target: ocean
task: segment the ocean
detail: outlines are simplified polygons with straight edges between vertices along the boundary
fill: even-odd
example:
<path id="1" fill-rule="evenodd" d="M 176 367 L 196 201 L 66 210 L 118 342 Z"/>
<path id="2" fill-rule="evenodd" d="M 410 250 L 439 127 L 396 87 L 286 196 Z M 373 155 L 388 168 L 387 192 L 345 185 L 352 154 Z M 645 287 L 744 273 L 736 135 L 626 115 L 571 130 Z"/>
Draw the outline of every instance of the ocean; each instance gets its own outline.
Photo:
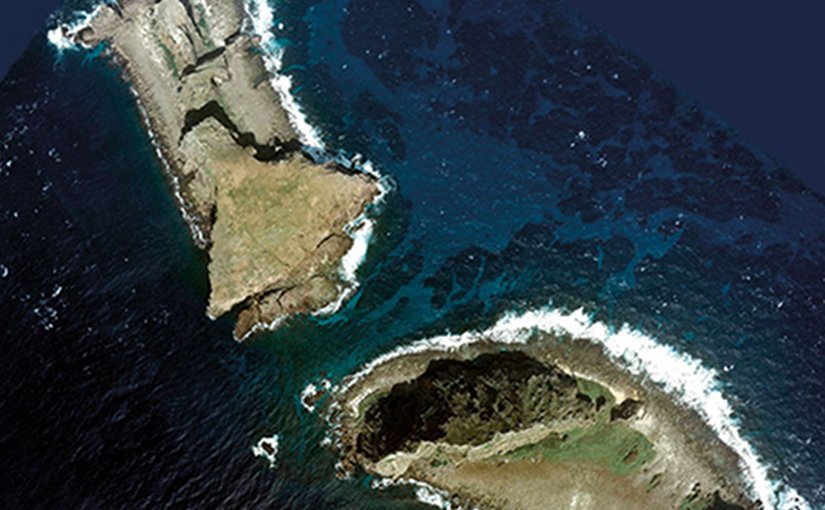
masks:
<path id="1" fill-rule="evenodd" d="M 300 394 L 308 384 L 339 380 L 376 357 L 419 340 L 500 326 L 512 317 L 530 317 L 535 328 L 577 328 L 639 359 L 638 371 L 741 437 L 754 463 L 755 487 L 771 492 L 770 508 L 825 508 L 825 407 L 819 405 L 825 383 L 825 335 L 820 313 L 825 305 L 825 202 L 776 162 L 559 1 L 386 0 L 284 1 L 250 5 L 284 96 L 294 100 L 293 115 L 309 151 L 321 158 L 354 159 L 384 176 L 392 189 L 379 208 L 365 258 L 357 268 L 358 290 L 338 312 L 328 317 L 298 317 L 241 345 L 232 340 L 233 318 L 207 319 L 206 257 L 193 243 L 126 83 L 104 57 L 50 42 L 46 31 L 93 7 L 84 0 L 69 2 L 36 37 L 0 87 L 0 296 L 6 373 L 0 391 L 0 508 L 429 508 L 410 486 L 374 490 L 369 475 L 335 479 L 336 454 L 322 446 L 326 424 L 301 406 Z M 278 434 L 280 448 L 274 466 L 252 454 L 258 440 Z M 673 370 L 653 370 L 664 359 Z"/>

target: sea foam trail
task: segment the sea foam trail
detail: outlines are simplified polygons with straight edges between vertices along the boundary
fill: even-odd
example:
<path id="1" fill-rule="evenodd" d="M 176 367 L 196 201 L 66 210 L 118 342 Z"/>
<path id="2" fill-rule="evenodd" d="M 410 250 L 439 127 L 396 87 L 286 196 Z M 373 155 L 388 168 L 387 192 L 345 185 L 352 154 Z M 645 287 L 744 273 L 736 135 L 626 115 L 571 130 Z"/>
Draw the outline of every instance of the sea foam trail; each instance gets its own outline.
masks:
<path id="1" fill-rule="evenodd" d="M 373 360 L 332 391 L 344 391 L 365 377 L 378 366 L 399 356 L 435 350 L 450 351 L 485 339 L 507 344 L 523 344 L 528 342 L 536 332 L 564 335 L 589 340 L 602 346 L 608 355 L 634 375 L 646 378 L 658 385 L 685 405 L 696 411 L 726 445 L 738 455 L 753 497 L 757 498 L 763 503 L 765 510 L 810 510 L 810 505 L 792 488 L 781 482 L 771 480 L 768 474 L 768 467 L 759 457 L 751 444 L 745 440 L 734 416 L 733 408 L 722 392 L 716 371 L 702 365 L 700 360 L 661 343 L 626 324 L 616 330 L 601 322 L 593 321 L 582 308 L 570 313 L 547 306 L 520 314 L 508 313 L 487 330 L 443 335 L 419 340 L 396 349 Z"/>
<path id="2" fill-rule="evenodd" d="M 197 245 L 201 247 L 206 247 L 208 243 L 203 230 L 198 220 L 190 211 L 181 191 L 181 184 L 180 179 L 171 169 L 169 163 L 163 153 L 161 145 L 152 127 L 148 113 L 142 102 L 138 93 L 134 86 L 130 84 L 128 89 L 134 98 L 142 120 L 150 141 L 160 162 L 170 179 L 174 196 L 180 211 Z M 88 50 L 92 48 L 78 41 L 78 37 L 81 31 L 89 26 L 91 22 L 99 13 L 106 3 L 117 3 L 117 0 L 108 0 L 98 3 L 89 11 L 74 10 L 69 16 L 69 21 L 63 21 L 59 18 L 56 26 L 47 31 L 47 40 L 57 51 L 59 55 L 68 50 Z"/>
<path id="3" fill-rule="evenodd" d="M 371 484 L 371 488 L 377 490 L 385 490 L 390 487 L 395 486 L 409 486 L 413 488 L 417 500 L 425 504 L 446 510 L 477 510 L 477 508 L 466 508 L 455 504 L 451 501 L 450 494 L 418 480 L 405 478 L 395 480 L 386 478 L 374 480 Z"/>
<path id="4" fill-rule="evenodd" d="M 276 467 L 280 441 L 280 437 L 277 433 L 271 436 L 262 438 L 254 445 L 251 448 L 253 455 L 257 457 L 263 457 L 268 461 L 270 468 Z"/>
<path id="5" fill-rule="evenodd" d="M 291 77 L 282 73 L 284 49 L 273 33 L 275 13 L 266 0 L 244 0 L 247 25 L 246 30 L 260 39 L 260 46 L 263 52 L 263 60 L 270 77 L 270 84 L 279 96 L 281 104 L 305 151 L 319 163 L 333 162 L 350 169 L 359 171 L 376 178 L 379 191 L 371 205 L 378 206 L 392 189 L 392 182 L 376 170 L 369 160 L 364 161 L 360 153 L 351 158 L 343 151 L 333 153 L 325 146 L 320 131 L 310 124 L 292 92 L 293 83 Z M 368 210 L 346 225 L 345 232 L 353 239 L 353 244 L 343 258 L 339 269 L 344 283 L 335 301 L 313 313 L 316 317 L 335 314 L 360 286 L 356 276 L 357 271 L 366 258 L 373 231 L 374 223 L 368 216 Z M 84 48 L 77 40 L 77 35 L 86 28 L 103 7 L 104 3 L 98 3 L 90 12 L 74 11 L 69 22 L 62 22 L 47 32 L 47 41 L 61 53 L 67 50 Z M 280 325 L 281 320 L 270 324 L 262 325 L 256 330 L 271 329 Z M 193 223 L 189 223 L 199 241 L 202 237 L 200 229 Z M 176 196 L 180 194 L 175 181 Z M 185 206 L 182 211 L 188 216 Z"/>
<path id="6" fill-rule="evenodd" d="M 378 184 L 379 192 L 373 202 L 373 206 L 381 204 L 392 187 L 390 181 L 379 173 L 369 160 L 364 162 L 360 154 L 350 157 L 342 151 L 331 153 L 324 143 L 320 131 L 311 125 L 292 92 L 293 84 L 291 77 L 281 72 L 283 68 L 284 47 L 277 39 L 272 31 L 275 26 L 275 12 L 266 0 L 245 0 L 244 5 L 249 25 L 246 29 L 260 39 L 260 45 L 264 54 L 264 61 L 271 78 L 270 83 L 279 96 L 282 105 L 292 126 L 295 130 L 304 149 L 318 163 L 334 162 L 347 168 L 359 171 L 375 178 Z M 357 271 L 366 258 L 374 227 L 374 223 L 365 212 L 345 226 L 345 232 L 353 239 L 353 244 L 342 259 L 339 270 L 345 285 L 341 288 L 335 301 L 313 313 L 316 317 L 335 314 L 360 286 L 356 276 Z M 277 25 L 282 28 L 282 22 Z"/>
<path id="7" fill-rule="evenodd" d="M 293 86 L 291 78 L 287 74 L 282 74 L 284 49 L 273 34 L 275 16 L 274 11 L 266 0 L 246 0 L 244 4 L 251 32 L 260 38 L 260 43 L 265 55 L 264 61 L 271 78 L 270 83 L 281 99 L 281 105 L 287 113 L 290 122 L 297 133 L 301 142 L 312 155 L 327 153 L 319 131 L 310 124 L 291 91 Z"/>
<path id="8" fill-rule="evenodd" d="M 68 21 L 62 22 L 58 22 L 58 25 L 47 31 L 46 37 L 49 43 L 60 53 L 67 50 L 82 49 L 82 46 L 76 41 L 76 37 L 82 30 L 88 26 L 91 21 L 99 12 L 103 5 L 98 3 L 91 11 L 74 11 L 70 16 Z"/>
<path id="9" fill-rule="evenodd" d="M 305 151 L 320 163 L 335 162 L 349 169 L 353 169 L 372 176 L 379 180 L 380 190 L 377 201 L 381 202 L 392 185 L 376 170 L 370 161 L 364 161 L 359 153 L 350 158 L 344 151 L 332 152 L 326 147 L 320 130 L 310 123 L 292 92 L 293 85 L 292 78 L 282 72 L 285 49 L 272 32 L 275 27 L 275 11 L 266 0 L 244 0 L 244 6 L 249 24 L 247 30 L 260 40 L 260 46 L 263 51 L 265 65 L 271 76 L 270 83 L 281 99 L 281 104 Z M 279 23 L 278 27 L 283 27 L 283 23 Z"/>

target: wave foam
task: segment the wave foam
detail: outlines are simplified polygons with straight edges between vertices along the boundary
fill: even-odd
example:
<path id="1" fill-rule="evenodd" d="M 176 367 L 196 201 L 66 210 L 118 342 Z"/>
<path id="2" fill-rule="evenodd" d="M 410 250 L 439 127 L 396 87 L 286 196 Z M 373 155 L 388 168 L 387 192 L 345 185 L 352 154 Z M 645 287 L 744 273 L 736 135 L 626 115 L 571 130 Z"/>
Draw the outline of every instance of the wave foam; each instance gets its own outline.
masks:
<path id="1" fill-rule="evenodd" d="M 330 391 L 332 384 L 328 379 L 323 379 L 319 384 L 311 383 L 307 384 L 301 393 L 299 398 L 301 405 L 307 412 L 312 413 L 315 411 L 317 401 Z"/>
<path id="2" fill-rule="evenodd" d="M 339 290 L 339 294 L 334 301 L 312 313 L 312 316 L 323 317 L 332 315 L 338 311 L 349 298 L 353 295 L 360 285 L 356 274 L 358 269 L 366 257 L 374 226 L 374 222 L 366 217 L 367 214 L 363 214 L 345 227 L 345 232 L 353 239 L 353 244 L 342 258 L 339 273 L 345 284 Z"/>
<path id="3" fill-rule="evenodd" d="M 289 317 L 281 315 L 276 317 L 269 322 L 256 322 L 241 338 L 234 338 L 241 343 L 243 342 L 258 332 L 271 331 L 276 331 Z M 207 314 L 211 320 L 217 319 Z"/>
<path id="4" fill-rule="evenodd" d="M 374 221 L 363 217 L 360 223 L 353 226 L 349 233 L 353 240 L 353 244 L 342 259 L 341 264 L 342 275 L 345 280 L 351 283 L 356 283 L 356 271 L 366 257 L 368 246 L 374 230 Z"/>
<path id="5" fill-rule="evenodd" d="M 77 41 L 77 35 L 88 26 L 92 19 L 96 17 L 103 5 L 98 3 L 91 11 L 74 11 L 70 16 L 70 21 L 66 22 L 60 22 L 53 28 L 47 31 L 46 37 L 49 43 L 60 53 L 69 50 L 84 49 L 84 46 Z"/>
<path id="6" fill-rule="evenodd" d="M 251 25 L 251 32 L 261 39 L 260 45 L 264 53 L 264 62 L 271 78 L 270 83 L 281 99 L 281 106 L 286 110 L 290 123 L 296 131 L 300 140 L 305 147 L 313 156 L 323 154 L 326 150 L 319 131 L 309 123 L 306 117 L 291 91 L 293 85 L 291 77 L 282 73 L 284 49 L 273 33 L 275 15 L 273 10 L 266 0 L 245 0 L 244 5 L 247 17 Z"/>
<path id="7" fill-rule="evenodd" d="M 766 510 L 810 510 L 810 505 L 792 488 L 781 482 L 771 480 L 768 474 L 769 468 L 759 457 L 752 445 L 745 440 L 734 416 L 733 408 L 722 392 L 716 371 L 706 367 L 696 358 L 663 344 L 626 324 L 616 330 L 601 322 L 593 321 L 581 308 L 569 314 L 549 306 L 519 314 L 508 313 L 488 330 L 443 335 L 419 340 L 378 357 L 343 382 L 335 391 L 345 391 L 381 364 L 401 356 L 434 350 L 449 351 L 486 339 L 501 343 L 526 344 L 536 332 L 564 335 L 589 340 L 602 346 L 607 354 L 632 374 L 649 379 L 699 414 L 708 426 L 738 455 L 752 495 L 760 500 Z"/>
<path id="8" fill-rule="evenodd" d="M 270 84 L 279 96 L 282 106 L 305 151 L 318 163 L 334 162 L 348 169 L 353 169 L 374 177 L 378 181 L 379 192 L 372 204 L 375 206 L 381 203 L 392 188 L 390 181 L 379 173 L 369 160 L 363 161 L 360 153 L 350 158 L 342 150 L 333 155 L 325 145 L 320 131 L 311 125 L 292 92 L 293 84 L 291 77 L 283 72 L 284 47 L 277 39 L 272 31 L 275 26 L 275 12 L 266 0 L 245 0 L 244 6 L 249 24 L 247 30 L 260 39 L 260 45 L 264 55 L 263 60 L 271 77 Z M 335 301 L 314 312 L 313 316 L 327 316 L 336 313 L 355 292 L 359 285 L 356 275 L 357 269 L 365 260 L 374 225 L 365 212 L 346 226 L 345 231 L 353 240 L 353 244 L 341 260 L 340 273 L 345 285 L 339 289 L 339 294 Z M 282 30 L 284 25 L 280 21 L 277 26 Z"/>
<path id="9" fill-rule="evenodd" d="M 274 467 L 276 465 L 280 439 L 278 434 L 275 434 L 269 437 L 264 437 L 259 440 L 256 445 L 252 446 L 253 455 L 257 457 L 262 457 L 268 460 L 270 468 Z"/>
<path id="10" fill-rule="evenodd" d="M 406 478 L 397 479 L 381 478 L 373 481 L 370 485 L 372 489 L 379 490 L 384 490 L 390 487 L 406 485 L 412 487 L 417 500 L 425 504 L 446 510 L 464 510 L 464 507 L 457 505 L 452 502 L 448 493 L 418 480 Z M 478 510 L 474 508 L 469 510 Z"/>
<path id="11" fill-rule="evenodd" d="M 320 131 L 310 124 L 292 92 L 293 83 L 290 76 L 282 73 L 284 49 L 273 33 L 275 22 L 275 12 L 266 0 L 245 0 L 243 5 L 247 16 L 245 30 L 258 38 L 265 66 L 270 76 L 270 84 L 279 96 L 281 104 L 305 151 L 319 163 L 334 162 L 346 168 L 356 170 L 374 177 L 378 183 L 379 192 L 373 202 L 373 206 L 380 204 L 392 188 L 391 182 L 376 170 L 370 161 L 364 161 L 359 153 L 350 159 L 343 151 L 333 154 L 325 146 Z M 374 225 L 365 212 L 346 226 L 345 231 L 353 240 L 353 245 L 343 257 L 339 268 L 343 282 L 336 300 L 314 313 L 319 316 L 333 315 L 355 292 L 359 285 L 356 276 L 357 269 L 365 260 Z M 79 42 L 77 36 L 90 23 L 103 7 L 102 1 L 90 11 L 76 11 L 72 13 L 68 22 L 60 22 L 47 33 L 48 42 L 60 53 L 67 50 L 88 49 Z M 182 198 L 177 177 L 171 172 L 176 198 L 198 244 L 204 247 L 205 239 L 197 223 L 189 213 Z M 262 325 L 254 330 L 275 329 L 282 321 L 277 320 L 270 324 Z M 155 142 L 153 134 L 149 128 L 149 134 L 161 160 L 165 163 L 163 155 Z M 283 29 L 283 23 L 278 23 L 279 29 Z"/>

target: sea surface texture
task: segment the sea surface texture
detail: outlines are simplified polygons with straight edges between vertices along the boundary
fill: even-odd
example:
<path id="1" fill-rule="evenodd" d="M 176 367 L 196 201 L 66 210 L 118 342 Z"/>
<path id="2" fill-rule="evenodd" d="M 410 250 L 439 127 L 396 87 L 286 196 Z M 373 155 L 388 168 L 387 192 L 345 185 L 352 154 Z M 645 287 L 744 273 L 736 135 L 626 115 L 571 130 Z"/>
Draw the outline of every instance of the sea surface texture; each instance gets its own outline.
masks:
<path id="1" fill-rule="evenodd" d="M 721 390 L 736 411 L 733 419 L 769 474 L 776 508 L 789 508 L 794 489 L 813 508 L 825 508 L 825 327 L 825 200 L 804 187 L 792 174 L 558 1 L 335 0 L 272 2 L 271 32 L 283 54 L 281 72 L 292 78 L 292 91 L 327 150 L 362 156 L 395 184 L 377 220 L 356 295 L 333 317 L 299 317 L 242 345 L 232 341 L 232 318 L 207 319 L 206 258 L 191 241 L 132 96 L 119 71 L 94 52 L 55 47 L 41 31 L 0 87 L 0 316 L 4 374 L 0 384 L 0 508 L 300 508 L 399 509 L 426 508 L 409 486 L 375 490 L 363 473 L 344 481 L 334 478 L 335 454 L 322 446 L 325 423 L 302 407 L 299 396 L 307 383 L 338 379 L 377 356 L 417 338 L 488 327 L 505 313 L 545 308 L 570 312 L 578 309 L 618 329 L 625 324 L 701 363 L 714 377 L 687 381 Z M 251 452 L 253 444 L 278 433 L 279 451 L 274 467 Z M 90 3 L 69 2 L 56 19 L 70 20 Z"/>

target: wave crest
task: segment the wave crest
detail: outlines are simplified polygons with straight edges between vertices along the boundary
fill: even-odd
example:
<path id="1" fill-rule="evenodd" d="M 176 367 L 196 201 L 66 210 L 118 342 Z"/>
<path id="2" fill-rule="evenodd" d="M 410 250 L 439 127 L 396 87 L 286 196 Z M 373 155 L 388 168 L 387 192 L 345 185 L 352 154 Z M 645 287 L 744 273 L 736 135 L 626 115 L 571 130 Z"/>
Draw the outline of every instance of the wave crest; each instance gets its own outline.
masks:
<path id="1" fill-rule="evenodd" d="M 283 22 L 275 23 L 275 12 L 266 0 L 245 0 L 244 6 L 249 24 L 247 30 L 260 39 L 260 45 L 264 53 L 264 62 L 270 77 L 270 84 L 279 96 L 281 103 L 306 152 L 318 163 L 334 162 L 348 169 L 356 170 L 376 178 L 379 191 L 372 204 L 376 206 L 382 203 L 392 187 L 390 180 L 377 171 L 369 160 L 364 161 L 360 154 L 350 157 L 344 152 L 331 153 L 324 143 L 321 131 L 311 125 L 292 92 L 293 84 L 291 77 L 283 72 L 284 46 L 278 40 L 273 31 L 276 26 L 283 30 Z M 316 316 L 327 316 L 336 313 L 360 286 L 355 274 L 366 258 L 374 227 L 374 223 L 365 212 L 351 222 L 345 228 L 345 232 L 353 239 L 353 244 L 343 258 L 339 269 L 344 285 L 339 291 L 338 299 L 312 314 Z"/>
<path id="2" fill-rule="evenodd" d="M 601 345 L 607 354 L 625 369 L 636 376 L 645 378 L 658 385 L 684 405 L 695 411 L 720 439 L 738 455 L 752 496 L 760 500 L 766 510 L 810 510 L 810 506 L 794 489 L 783 482 L 770 479 L 769 467 L 758 455 L 752 445 L 745 440 L 733 412 L 733 408 L 723 393 L 716 371 L 703 365 L 698 358 L 680 352 L 625 324 L 617 330 L 602 322 L 595 321 L 581 308 L 570 313 L 548 306 L 522 313 L 508 313 L 487 330 L 443 335 L 419 340 L 378 357 L 343 382 L 334 392 L 345 391 L 370 373 L 374 368 L 396 357 L 434 350 L 451 351 L 484 339 L 506 344 L 525 344 L 538 332 L 584 339 Z"/>
<path id="3" fill-rule="evenodd" d="M 91 11 L 75 11 L 70 14 L 68 22 L 58 21 L 57 25 L 47 31 L 46 37 L 49 43 L 60 53 L 69 50 L 84 49 L 77 41 L 77 35 L 88 26 L 91 21 L 99 12 L 103 5 L 98 3 Z"/>

